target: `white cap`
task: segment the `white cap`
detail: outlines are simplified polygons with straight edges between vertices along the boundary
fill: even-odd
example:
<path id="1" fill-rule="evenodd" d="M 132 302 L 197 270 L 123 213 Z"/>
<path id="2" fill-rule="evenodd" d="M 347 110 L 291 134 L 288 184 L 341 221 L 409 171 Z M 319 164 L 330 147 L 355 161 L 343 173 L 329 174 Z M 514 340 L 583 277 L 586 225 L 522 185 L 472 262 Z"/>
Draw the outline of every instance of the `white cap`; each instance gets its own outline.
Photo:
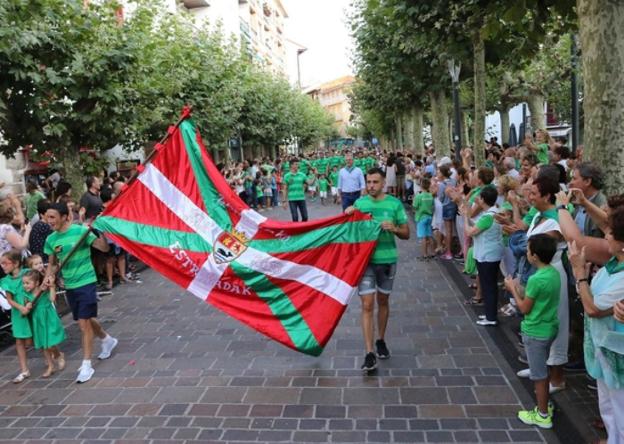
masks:
<path id="1" fill-rule="evenodd" d="M 446 165 L 446 164 L 450 164 L 452 163 L 451 159 L 447 156 L 443 156 L 438 163 L 439 166 Z"/>

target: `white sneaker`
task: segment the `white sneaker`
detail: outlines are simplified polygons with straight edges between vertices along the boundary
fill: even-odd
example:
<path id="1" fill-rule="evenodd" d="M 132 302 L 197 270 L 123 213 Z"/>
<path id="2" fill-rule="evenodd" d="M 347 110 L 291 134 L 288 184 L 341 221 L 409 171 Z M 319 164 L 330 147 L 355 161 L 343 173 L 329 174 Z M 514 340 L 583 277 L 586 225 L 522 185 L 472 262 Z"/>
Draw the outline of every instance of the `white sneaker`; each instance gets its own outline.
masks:
<path id="1" fill-rule="evenodd" d="M 554 394 L 559 392 L 565 390 L 566 386 L 564 382 L 561 386 L 556 386 L 551 383 L 549 383 L 549 394 Z"/>
<path id="2" fill-rule="evenodd" d="M 517 376 L 521 378 L 529 378 L 530 376 L 530 369 L 528 368 L 526 369 L 520 370 L 517 372 Z"/>
<path id="3" fill-rule="evenodd" d="M 109 358 L 113 350 L 118 344 L 118 340 L 115 338 L 109 336 L 109 338 L 107 339 L 102 340 L 102 345 L 101 352 L 98 356 L 98 359 L 103 360 Z"/>
<path id="4" fill-rule="evenodd" d="M 496 326 L 498 325 L 498 321 L 492 321 L 485 319 L 480 319 L 476 321 L 476 324 L 482 326 Z"/>
<path id="5" fill-rule="evenodd" d="M 94 373 L 94 369 L 90 366 L 82 365 L 80 369 L 79 368 L 79 373 L 77 378 L 76 381 L 78 383 L 82 383 L 86 382 L 90 380 Z"/>
<path id="6" fill-rule="evenodd" d="M 484 320 L 487 319 L 486 316 L 487 315 L 478 315 L 478 319 L 480 320 Z"/>

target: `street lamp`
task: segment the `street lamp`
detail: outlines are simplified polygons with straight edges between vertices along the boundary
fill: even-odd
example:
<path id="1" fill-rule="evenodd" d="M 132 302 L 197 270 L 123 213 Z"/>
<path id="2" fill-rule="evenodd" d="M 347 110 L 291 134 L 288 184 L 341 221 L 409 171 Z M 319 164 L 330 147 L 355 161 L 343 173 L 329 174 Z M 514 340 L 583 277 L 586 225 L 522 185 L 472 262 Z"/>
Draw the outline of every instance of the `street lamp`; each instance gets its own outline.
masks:
<path id="1" fill-rule="evenodd" d="M 459 84 L 459 77 L 462 63 L 456 64 L 454 59 L 448 60 L 448 71 L 452 79 L 453 91 L 454 113 L 454 132 L 453 139 L 455 147 L 455 156 L 458 161 L 461 161 L 461 117 L 458 86 Z"/>
<path id="2" fill-rule="evenodd" d="M 297 69 L 298 87 L 300 91 L 301 89 L 301 82 L 300 63 L 300 55 L 306 51 L 307 51 L 307 48 L 298 48 L 297 51 Z"/>

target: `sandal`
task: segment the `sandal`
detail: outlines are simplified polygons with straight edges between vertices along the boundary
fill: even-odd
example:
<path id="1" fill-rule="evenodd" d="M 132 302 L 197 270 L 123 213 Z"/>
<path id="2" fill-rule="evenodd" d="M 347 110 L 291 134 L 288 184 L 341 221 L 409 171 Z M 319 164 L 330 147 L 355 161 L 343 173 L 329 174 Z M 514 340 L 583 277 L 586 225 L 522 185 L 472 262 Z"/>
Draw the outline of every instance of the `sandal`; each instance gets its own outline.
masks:
<path id="1" fill-rule="evenodd" d="M 66 364 L 65 360 L 65 356 L 63 352 L 60 352 L 59 356 L 56 361 L 57 367 L 59 371 L 60 371 L 64 370 Z"/>
<path id="2" fill-rule="evenodd" d="M 472 289 L 476 290 L 478 287 L 476 283 L 471 283 L 470 285 L 469 283 L 469 288 Z"/>
<path id="3" fill-rule="evenodd" d="M 48 367 L 48 369 L 40 376 L 43 378 L 47 378 L 51 377 L 54 372 L 54 368 L 52 367 Z"/>
<path id="4" fill-rule="evenodd" d="M 467 305 L 471 305 L 478 306 L 483 305 L 483 299 L 481 298 L 472 297 L 471 299 L 465 301 L 464 304 Z"/>
<path id="5" fill-rule="evenodd" d="M 16 376 L 12 381 L 14 384 L 18 384 L 22 382 L 26 379 L 30 377 L 30 372 L 28 371 L 24 372 L 23 372 Z"/>

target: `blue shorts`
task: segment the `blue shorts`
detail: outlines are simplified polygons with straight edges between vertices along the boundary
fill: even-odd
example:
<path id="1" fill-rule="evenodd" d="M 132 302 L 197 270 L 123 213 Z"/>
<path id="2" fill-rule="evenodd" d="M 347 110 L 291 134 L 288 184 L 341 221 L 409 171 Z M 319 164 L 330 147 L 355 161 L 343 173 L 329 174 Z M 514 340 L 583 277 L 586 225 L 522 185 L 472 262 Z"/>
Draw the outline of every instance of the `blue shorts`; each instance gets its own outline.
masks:
<path id="1" fill-rule="evenodd" d="M 457 213 L 457 205 L 454 203 L 451 203 L 444 205 L 442 209 L 442 217 L 444 221 L 453 220 L 455 220 Z"/>
<path id="2" fill-rule="evenodd" d="M 432 237 L 432 216 L 425 216 L 420 219 L 417 223 L 417 237 L 420 239 L 428 237 Z"/>
<path id="3" fill-rule="evenodd" d="M 67 289 L 66 291 L 67 299 L 71 309 L 74 320 L 96 318 L 97 316 L 97 290 L 96 283 L 92 283 L 75 289 Z"/>

